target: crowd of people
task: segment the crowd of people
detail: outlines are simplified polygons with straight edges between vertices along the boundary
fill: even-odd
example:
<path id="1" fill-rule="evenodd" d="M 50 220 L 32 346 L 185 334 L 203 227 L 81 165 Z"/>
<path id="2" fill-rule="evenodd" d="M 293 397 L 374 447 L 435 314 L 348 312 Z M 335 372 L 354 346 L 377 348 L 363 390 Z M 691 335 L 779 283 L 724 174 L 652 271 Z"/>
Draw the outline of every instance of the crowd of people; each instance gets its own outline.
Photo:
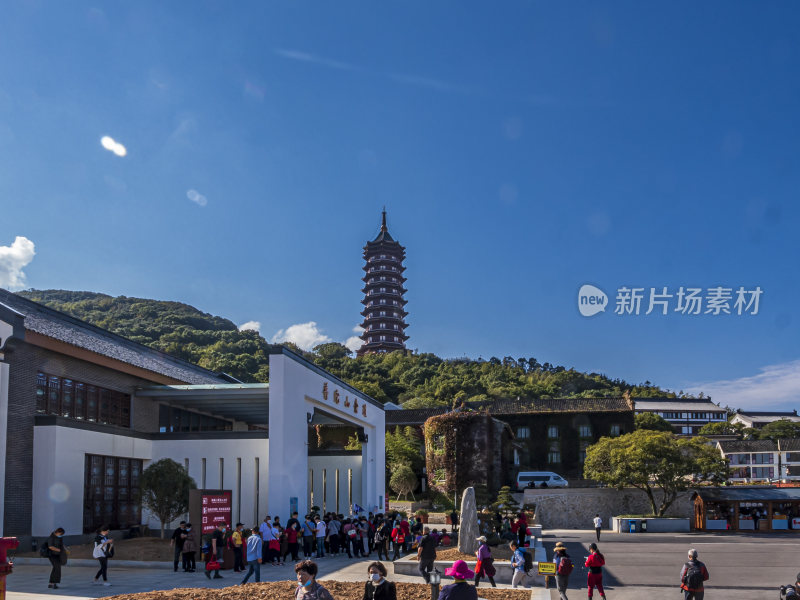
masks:
<path id="1" fill-rule="evenodd" d="M 295 593 L 296 600 L 333 600 L 331 593 L 316 581 L 318 570 L 317 560 L 346 553 L 351 558 L 365 558 L 375 552 L 378 559 L 368 565 L 363 600 L 396 600 L 395 584 L 387 580 L 388 569 L 379 559 L 388 560 L 390 543 L 393 551 L 393 561 L 415 549 L 419 571 L 425 582 L 429 584 L 439 545 L 449 545 L 456 532 L 432 530 L 417 518 L 408 519 L 400 513 L 368 515 L 347 518 L 335 513 L 305 515 L 301 521 L 295 512 L 283 527 L 279 517 L 266 516 L 263 522 L 247 530 L 239 522 L 229 534 L 227 524 L 219 524 L 204 547 L 190 523 L 182 522 L 171 538 L 174 554 L 174 571 L 181 563 L 185 572 L 196 571 L 196 552 L 202 548 L 206 561 L 204 572 L 208 578 L 221 578 L 219 558 L 226 547 L 233 551 L 235 573 L 243 573 L 247 563 L 248 569 L 241 583 L 246 584 L 252 576 L 259 583 L 262 565 L 283 566 L 291 555 L 298 583 Z M 454 583 L 443 587 L 438 600 L 477 600 L 477 587 L 483 578 L 496 587 L 492 552 L 486 536 L 479 536 L 475 570 L 470 570 L 466 562 L 458 559 L 444 574 L 454 578 Z M 698 558 L 697 549 L 691 549 L 680 573 L 680 588 L 686 600 L 704 600 L 704 583 L 709 579 L 708 569 Z M 58 528 L 48 537 L 41 554 L 48 557 L 52 566 L 48 587 L 56 589 L 61 581 L 61 566 L 66 563 L 68 548 L 63 544 L 64 528 Z M 95 584 L 111 585 L 107 581 L 108 559 L 114 556 L 114 542 L 105 525 L 97 531 L 92 555 L 100 565 L 93 580 Z M 603 583 L 604 557 L 594 542 L 589 545 L 589 555 L 584 560 L 589 600 L 596 589 L 602 600 L 606 599 Z M 557 541 L 553 550 L 556 586 L 561 600 L 567 600 L 569 581 L 574 565 L 565 545 Z M 516 538 L 511 540 L 512 587 L 516 588 L 531 571 L 531 556 Z M 781 599 L 800 599 L 800 573 L 796 584 L 781 587 Z"/>
<path id="2" fill-rule="evenodd" d="M 262 564 L 277 567 L 285 566 L 290 559 L 293 565 L 303 558 L 316 560 L 344 555 L 354 559 L 368 558 L 374 554 L 378 560 L 394 561 L 422 547 L 427 558 L 439 546 L 449 546 L 454 541 L 456 526 L 451 530 L 425 527 L 421 519 L 413 516 L 409 518 L 400 513 L 379 513 L 346 517 L 335 513 L 299 515 L 296 511 L 283 525 L 279 516 L 267 515 L 262 522 L 247 529 L 239 522 L 231 532 L 226 524 L 219 524 L 202 548 L 206 558 L 205 575 L 209 578 L 222 578 L 217 565 L 225 548 L 232 549 L 234 558 L 233 573 L 245 572 L 245 555 L 249 569 L 244 581 L 253 576 L 255 581 L 259 581 Z M 195 572 L 196 553 L 201 549 L 197 535 L 191 524 L 182 521 L 170 540 L 174 550 L 173 562 L 174 572 L 181 564 L 184 572 Z M 426 558 L 425 565 L 433 562 Z"/>

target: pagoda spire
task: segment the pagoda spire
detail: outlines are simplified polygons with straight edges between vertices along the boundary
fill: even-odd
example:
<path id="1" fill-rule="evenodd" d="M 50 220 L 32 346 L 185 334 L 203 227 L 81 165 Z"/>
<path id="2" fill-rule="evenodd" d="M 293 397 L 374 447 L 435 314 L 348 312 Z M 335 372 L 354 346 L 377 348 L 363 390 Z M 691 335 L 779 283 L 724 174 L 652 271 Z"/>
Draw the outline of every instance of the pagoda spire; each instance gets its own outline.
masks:
<path id="1" fill-rule="evenodd" d="M 408 326 L 405 320 L 407 315 L 404 284 L 406 280 L 404 273 L 405 248 L 389 235 L 386 220 L 386 209 L 384 205 L 379 235 L 372 241 L 368 241 L 364 249 L 364 288 L 361 290 L 364 294 L 362 315 L 364 320 L 361 326 L 364 330 L 360 337 L 363 343 L 357 353 L 358 357 L 366 354 L 391 352 L 397 350 L 405 350 L 408 336 L 405 332 Z"/>

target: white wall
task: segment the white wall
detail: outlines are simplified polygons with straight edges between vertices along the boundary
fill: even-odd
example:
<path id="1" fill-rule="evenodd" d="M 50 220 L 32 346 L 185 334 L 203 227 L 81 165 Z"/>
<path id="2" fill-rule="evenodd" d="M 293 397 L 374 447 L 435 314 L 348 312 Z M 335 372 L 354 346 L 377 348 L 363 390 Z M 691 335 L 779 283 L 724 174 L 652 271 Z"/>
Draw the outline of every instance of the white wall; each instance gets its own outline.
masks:
<path id="1" fill-rule="evenodd" d="M 58 527 L 63 527 L 68 535 L 83 534 L 83 500 L 85 477 L 85 454 L 92 454 L 150 460 L 153 442 L 148 440 L 66 427 L 40 426 L 34 428 L 32 536 L 47 536 Z"/>
<path id="2" fill-rule="evenodd" d="M 59 426 L 34 426 L 34 458 L 33 483 L 32 536 L 45 536 L 58 527 L 63 527 L 68 535 L 83 533 L 83 502 L 85 478 L 85 454 L 92 454 L 144 460 L 144 469 L 153 461 L 168 457 L 182 465 L 189 459 L 189 473 L 201 487 L 202 458 L 206 458 L 206 486 L 211 489 L 219 488 L 219 459 L 224 458 L 223 489 L 232 489 L 233 519 L 247 523 L 260 522 L 266 510 L 268 483 L 268 441 L 264 439 L 173 440 L 150 440 Z M 259 507 L 255 506 L 255 457 L 259 457 Z M 153 528 L 160 528 L 160 521 L 143 509 L 142 520 Z M 237 479 L 237 458 L 241 458 L 241 506 Z"/>
<path id="3" fill-rule="evenodd" d="M 232 526 L 238 521 L 250 526 L 254 523 L 260 523 L 266 513 L 268 490 L 268 467 L 269 445 L 267 439 L 237 439 L 187 440 L 153 440 L 152 460 L 156 461 L 162 458 L 170 458 L 182 465 L 189 459 L 189 473 L 200 489 L 202 486 L 202 459 L 206 458 L 206 489 L 230 489 L 232 493 Z M 259 475 L 258 506 L 256 506 L 256 479 L 255 460 L 257 456 L 259 460 Z M 241 483 L 237 485 L 237 459 L 241 459 Z M 160 523 L 157 518 L 149 516 L 150 527 L 159 527 Z M 220 458 L 223 459 L 223 484 L 220 488 Z M 170 527 L 177 527 L 180 517 Z"/>
<path id="4" fill-rule="evenodd" d="M 313 502 L 324 510 L 330 512 L 336 511 L 341 514 L 346 515 L 350 513 L 351 504 L 356 503 L 363 507 L 362 500 L 362 457 L 358 455 L 344 455 L 340 456 L 309 456 L 308 461 L 308 467 L 313 478 Z M 323 505 L 323 469 L 327 474 L 327 492 Z M 336 472 L 337 468 L 339 472 L 339 499 L 338 510 L 336 503 Z M 348 470 L 352 471 L 352 502 L 349 496 Z"/>
<path id="5" fill-rule="evenodd" d="M 270 390 L 269 419 L 270 451 L 269 456 L 270 482 L 268 511 L 283 515 L 290 513 L 290 498 L 298 497 L 298 509 L 301 514 L 308 510 L 309 485 L 308 433 L 307 414 L 319 408 L 364 428 L 369 440 L 365 451 L 367 455 L 361 481 L 361 505 L 367 508 L 379 505 L 384 495 L 384 435 L 385 421 L 383 408 L 367 403 L 360 397 L 338 385 L 335 380 L 327 378 L 290 357 L 280 354 L 270 356 Z M 323 394 L 323 386 L 327 383 L 327 400 Z M 339 404 L 334 401 L 337 390 L 339 394 Z M 366 404 L 366 417 L 362 411 L 362 404 Z M 354 409 L 356 399 L 359 405 L 356 413 Z M 347 398 L 351 407 L 343 406 Z"/>

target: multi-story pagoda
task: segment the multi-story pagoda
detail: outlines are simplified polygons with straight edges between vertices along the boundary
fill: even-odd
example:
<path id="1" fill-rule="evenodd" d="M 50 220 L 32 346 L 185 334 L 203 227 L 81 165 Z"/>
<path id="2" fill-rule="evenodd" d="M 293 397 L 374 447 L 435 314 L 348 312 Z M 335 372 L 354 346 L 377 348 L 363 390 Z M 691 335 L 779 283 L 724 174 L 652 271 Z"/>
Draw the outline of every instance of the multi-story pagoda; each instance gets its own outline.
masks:
<path id="1" fill-rule="evenodd" d="M 409 337 L 404 333 L 407 326 L 404 320 L 408 313 L 404 309 L 406 302 L 403 295 L 407 291 L 403 286 L 406 279 L 403 275 L 404 270 L 405 248 L 392 238 L 388 231 L 386 223 L 386 210 L 382 214 L 382 224 L 378 236 L 364 246 L 365 271 L 363 292 L 365 296 L 362 302 L 364 320 L 361 326 L 365 329 L 361 337 L 364 343 L 356 354 L 360 356 L 369 353 L 388 352 L 405 349 L 405 342 Z"/>

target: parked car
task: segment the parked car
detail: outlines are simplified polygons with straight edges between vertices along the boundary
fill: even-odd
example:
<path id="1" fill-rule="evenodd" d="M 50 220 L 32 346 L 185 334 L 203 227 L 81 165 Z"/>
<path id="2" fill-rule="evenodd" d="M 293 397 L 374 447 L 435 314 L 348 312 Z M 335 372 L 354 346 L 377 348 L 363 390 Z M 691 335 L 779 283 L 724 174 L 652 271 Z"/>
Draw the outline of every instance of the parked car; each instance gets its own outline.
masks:
<path id="1" fill-rule="evenodd" d="M 568 487 L 568 482 L 559 475 L 553 472 L 547 472 L 542 471 L 538 472 L 518 472 L 516 486 L 519 491 L 526 488 L 549 488 L 547 487 L 561 488 Z"/>

